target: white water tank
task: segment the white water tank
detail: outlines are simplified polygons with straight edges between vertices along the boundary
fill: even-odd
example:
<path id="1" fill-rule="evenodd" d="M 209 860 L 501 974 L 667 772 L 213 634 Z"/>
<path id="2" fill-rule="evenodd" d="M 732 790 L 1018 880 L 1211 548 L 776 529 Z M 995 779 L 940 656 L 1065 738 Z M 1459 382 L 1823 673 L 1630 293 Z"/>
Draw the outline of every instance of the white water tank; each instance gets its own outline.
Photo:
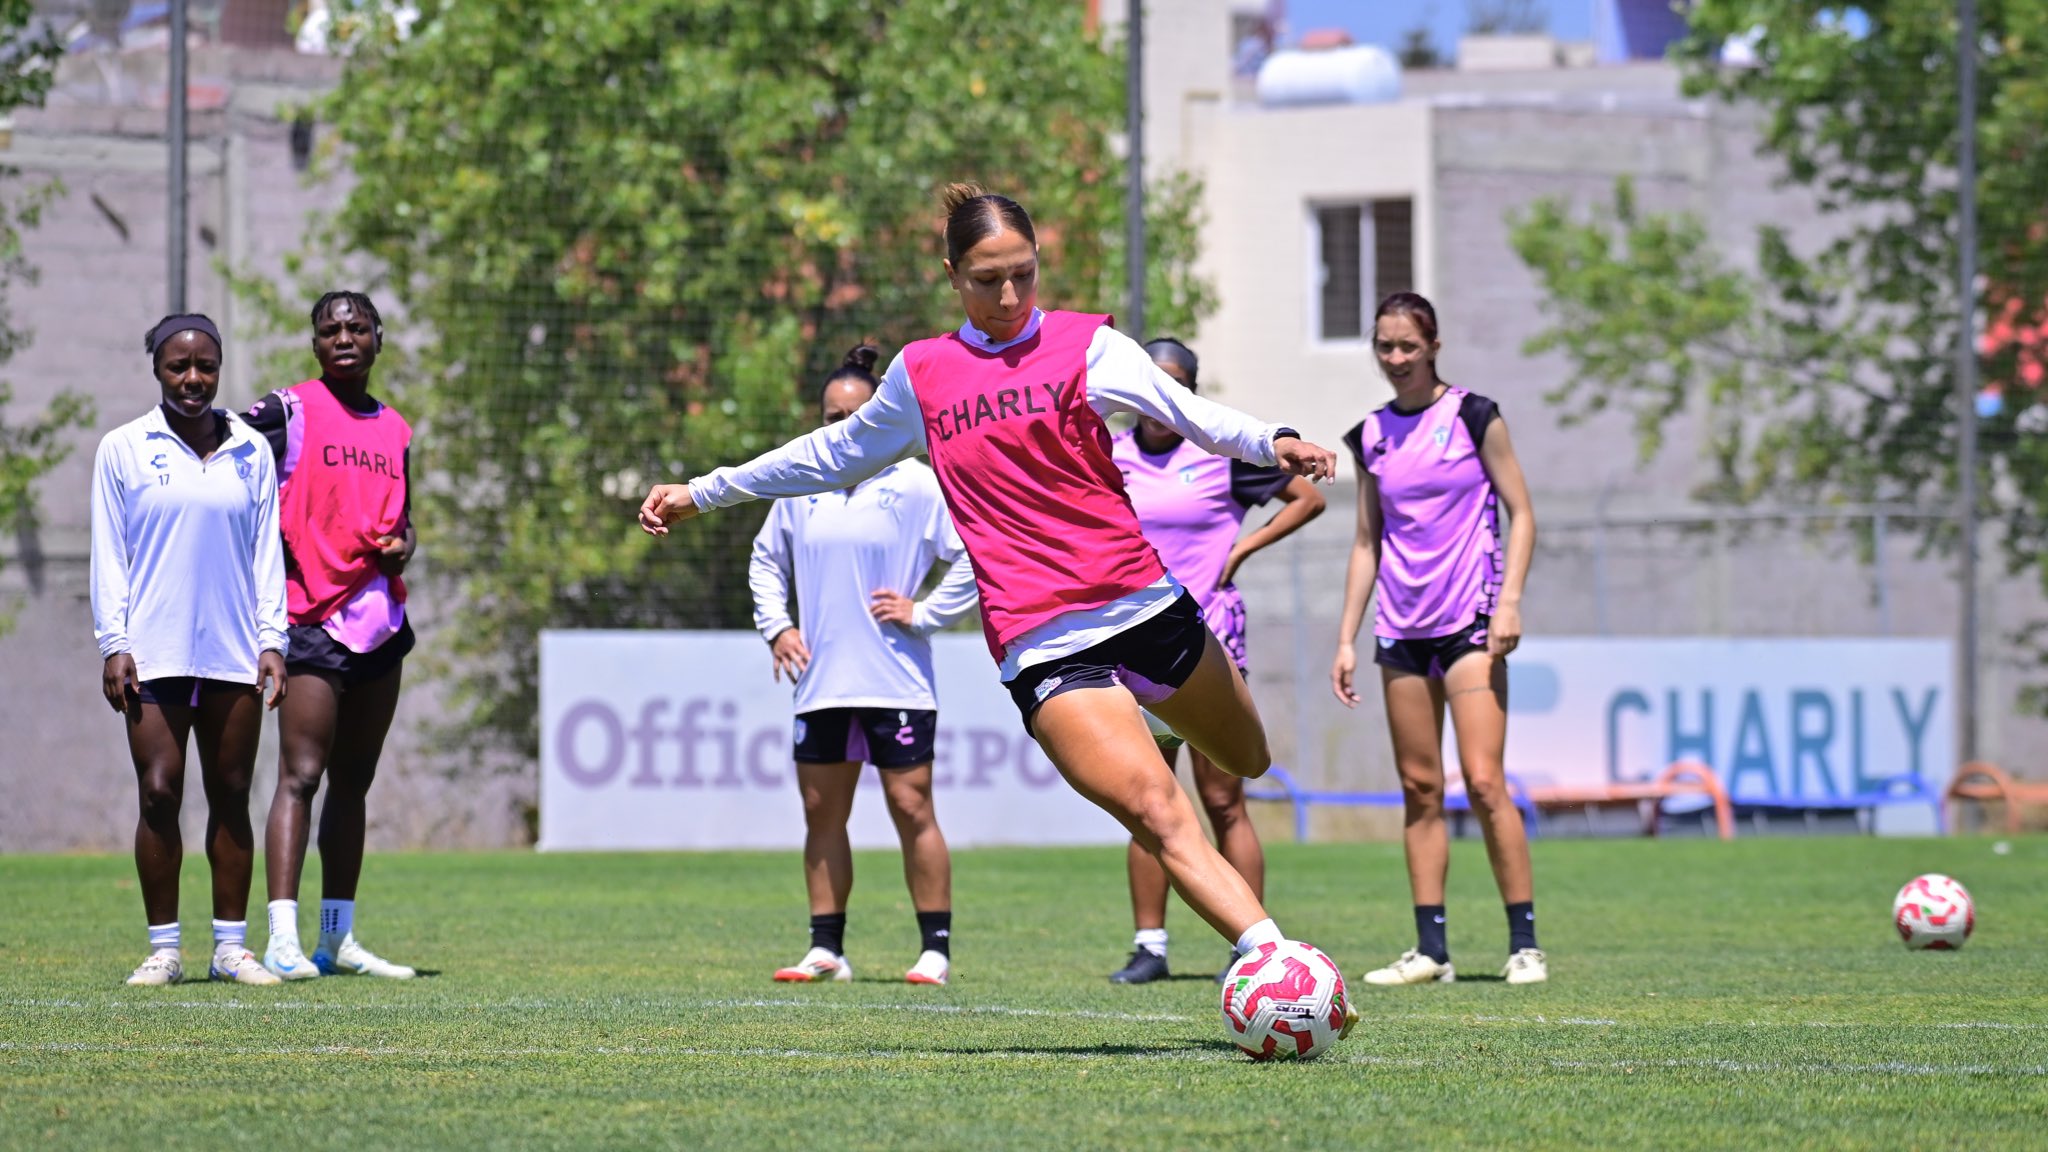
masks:
<path id="1" fill-rule="evenodd" d="M 1260 68 L 1256 81 L 1256 94 L 1261 105 L 1273 107 L 1390 102 L 1400 97 L 1400 66 L 1393 55 L 1376 45 L 1356 45 L 1319 51 L 1284 50 L 1271 55 Z"/>

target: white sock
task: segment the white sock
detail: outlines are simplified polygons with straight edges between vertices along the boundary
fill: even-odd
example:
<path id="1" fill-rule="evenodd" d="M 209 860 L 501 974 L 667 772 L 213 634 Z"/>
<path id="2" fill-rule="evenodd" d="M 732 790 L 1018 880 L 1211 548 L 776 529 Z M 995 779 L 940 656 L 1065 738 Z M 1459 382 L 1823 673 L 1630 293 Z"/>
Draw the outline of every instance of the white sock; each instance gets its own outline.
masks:
<path id="1" fill-rule="evenodd" d="M 322 947 L 337 946 L 352 930 L 354 900 L 332 900 L 322 899 L 320 914 L 320 941 Z"/>
<path id="2" fill-rule="evenodd" d="M 1140 929 L 1136 931 L 1134 941 L 1135 946 L 1162 959 L 1167 958 L 1168 932 L 1163 928 L 1155 929 Z"/>
<path id="3" fill-rule="evenodd" d="M 1277 944 L 1284 942 L 1285 938 L 1272 919 L 1268 918 L 1258 922 L 1245 930 L 1236 943 L 1235 947 L 1237 954 L 1242 955 L 1264 944 L 1270 943 Z"/>
<path id="4" fill-rule="evenodd" d="M 267 905 L 268 917 L 269 939 L 272 944 L 289 943 L 294 946 L 299 944 L 298 911 L 298 901 L 294 899 L 271 900 Z"/>
<path id="5" fill-rule="evenodd" d="M 246 948 L 246 920 L 226 921 L 216 918 L 212 922 L 214 940 L 216 953 L 232 950 L 239 951 Z"/>
<path id="6" fill-rule="evenodd" d="M 151 952 L 167 951 L 178 952 L 181 946 L 181 935 L 179 923 L 175 921 L 164 925 L 149 925 L 147 930 Z"/>

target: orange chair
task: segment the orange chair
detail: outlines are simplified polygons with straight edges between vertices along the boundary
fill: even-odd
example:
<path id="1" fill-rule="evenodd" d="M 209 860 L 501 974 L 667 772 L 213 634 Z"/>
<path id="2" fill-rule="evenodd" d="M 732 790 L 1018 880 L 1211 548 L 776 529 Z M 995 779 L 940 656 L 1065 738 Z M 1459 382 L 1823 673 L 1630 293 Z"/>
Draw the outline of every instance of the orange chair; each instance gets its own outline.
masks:
<path id="1" fill-rule="evenodd" d="M 1726 841 L 1734 839 L 1734 822 L 1730 800 L 1718 777 L 1708 765 L 1694 761 L 1680 761 L 1669 766 L 1652 782 L 1620 783 L 1591 787 L 1558 786 L 1529 789 L 1529 798 L 1539 810 L 1573 807 L 1599 807 L 1635 805 L 1643 810 L 1645 835 L 1655 835 L 1658 813 L 1657 802 L 1678 795 L 1704 795 L 1712 800 L 1719 839 Z"/>
<path id="2" fill-rule="evenodd" d="M 1951 806 L 1960 799 L 1986 803 L 2002 803 L 2005 808 L 2005 825 L 2008 836 L 2021 832 L 2021 808 L 2028 805 L 2048 805 L 2048 783 L 2017 780 L 1996 765 L 1988 762 L 1974 761 L 1961 766 L 1949 784 L 1946 795 L 1946 803 Z M 1952 816 L 1947 823 L 1951 831 L 1956 827 Z"/>

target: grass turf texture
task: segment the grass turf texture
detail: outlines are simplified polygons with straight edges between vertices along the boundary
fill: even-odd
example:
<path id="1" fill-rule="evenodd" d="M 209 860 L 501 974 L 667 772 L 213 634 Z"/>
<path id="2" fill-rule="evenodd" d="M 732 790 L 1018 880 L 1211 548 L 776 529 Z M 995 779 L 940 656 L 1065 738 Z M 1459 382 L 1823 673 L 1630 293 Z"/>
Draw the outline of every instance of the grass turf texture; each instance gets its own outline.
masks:
<path id="1" fill-rule="evenodd" d="M 1223 1042 L 1213 977 L 1225 947 L 1179 905 L 1171 915 L 1177 980 L 1128 989 L 1105 981 L 1129 950 L 1121 849 L 968 851 L 956 854 L 956 983 L 940 990 L 899 983 L 918 941 L 893 854 L 861 854 L 847 947 L 860 979 L 849 985 L 775 986 L 767 976 L 805 948 L 800 872 L 793 855 L 382 855 L 369 860 L 358 925 L 366 945 L 438 973 L 406 984 L 343 976 L 270 989 L 198 984 L 134 990 L 119 983 L 145 953 L 132 869 L 124 858 L 0 858 L 0 1147 L 429 1148 L 540 1147 L 759 1148 L 1339 1146 L 1434 1147 L 2039 1147 L 2048 1124 L 2048 840 L 1889 841 L 1537 842 L 1538 910 L 1553 983 L 1512 989 L 1492 977 L 1504 956 L 1505 921 L 1477 846 L 1456 848 L 1449 938 L 1466 980 L 1456 985 L 1377 990 L 1350 980 L 1364 1021 L 1322 1061 L 1254 1066 Z M 1285 929 L 1330 951 L 1350 978 L 1408 946 L 1411 927 L 1398 845 L 1271 846 L 1272 908 Z M 1924 870 L 1957 875 L 1978 900 L 1978 936 L 1959 954 L 1908 953 L 1887 923 L 1894 890 Z M 188 860 L 183 910 L 189 970 L 206 971 L 204 862 Z"/>

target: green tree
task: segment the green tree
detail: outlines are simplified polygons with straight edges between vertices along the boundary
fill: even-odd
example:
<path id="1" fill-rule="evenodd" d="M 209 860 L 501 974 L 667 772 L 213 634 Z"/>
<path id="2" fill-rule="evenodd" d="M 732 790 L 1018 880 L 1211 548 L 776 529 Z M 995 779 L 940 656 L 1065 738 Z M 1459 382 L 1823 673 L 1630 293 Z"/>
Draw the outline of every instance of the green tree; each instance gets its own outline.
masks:
<path id="1" fill-rule="evenodd" d="M 1398 62 L 1404 69 L 1417 70 L 1437 69 L 1445 66 L 1445 60 L 1435 44 L 1429 25 L 1425 22 L 1409 28 L 1402 34 L 1397 55 Z"/>
<path id="2" fill-rule="evenodd" d="M 969 0 L 539 0 L 517 5 L 424 2 L 420 22 L 402 42 L 388 27 L 357 39 L 345 78 L 321 112 L 341 142 L 354 183 L 332 223 L 331 251 L 369 257 L 394 299 L 386 317 L 410 357 L 393 383 L 420 430 L 415 454 L 423 559 L 450 584 L 461 618 L 445 632 L 464 684 L 463 715 L 501 747 L 532 751 L 538 632 L 547 627 L 730 626 L 747 620 L 746 545 L 764 509 L 724 512 L 656 547 L 632 528 L 632 513 L 651 480 L 682 477 L 765 450 L 813 423 L 815 383 L 860 339 L 893 348 L 958 322 L 943 283 L 937 187 L 967 177 L 1018 196 L 1040 221 L 1046 302 L 1101 309 L 1121 299 L 1121 64 L 1082 28 L 1083 5 L 1057 0 L 1003 5 L 1000 19 Z M 1152 225 L 1151 310 L 1161 327 L 1190 333 L 1210 299 L 1191 273 L 1196 188 L 1183 178 L 1162 184 Z"/>
<path id="3" fill-rule="evenodd" d="M 1759 108 L 1763 147 L 1826 213 L 1828 239 L 1803 252 L 1778 226 L 1759 229 L 1753 268 L 1722 253 L 1690 213 L 1641 213 L 1625 181 L 1611 203 L 1580 211 L 1553 199 L 1539 202 L 1513 220 L 1513 243 L 1546 288 L 1551 324 L 1528 344 L 1529 352 L 1562 351 L 1578 370 L 1578 389 L 1554 397 L 1570 417 L 1612 407 L 1633 412 L 1646 454 L 1673 417 L 1702 401 L 1710 414 L 1717 477 L 1708 498 L 1945 503 L 1956 488 L 1954 364 L 1963 335 L 1955 293 L 1956 24 L 1948 0 L 1897 0 L 1862 4 L 1867 30 L 1845 23 L 1837 6 L 1788 0 L 1701 0 L 1690 9 L 1691 32 L 1674 50 L 1691 93 Z M 1997 517 L 2014 560 L 2039 558 L 2048 539 L 2048 450 L 2039 436 L 2046 417 L 2038 390 L 2048 289 L 2048 220 L 2039 193 L 2048 175 L 2048 5 L 2018 0 L 1982 0 L 1979 203 L 1986 312 L 1997 320 L 1983 344 L 1985 379 L 2004 390 L 2003 410 L 1981 422 L 1986 515 Z M 1719 47 L 1737 35 L 1753 40 L 1755 67 L 1721 67 Z M 1950 541 L 1953 523 L 1930 527 L 1934 543 Z"/>
<path id="4" fill-rule="evenodd" d="M 6 408 L 13 395 L 10 385 L 0 380 L 0 526 L 33 526 L 36 514 L 35 483 L 70 454 L 72 448 L 63 435 L 72 428 L 89 427 L 94 415 L 90 401 L 76 392 L 61 389 L 43 412 L 22 422 L 10 418 Z M 14 284 L 35 284 L 39 270 L 25 256 L 22 232 L 38 225 L 42 210 L 59 189 L 52 183 L 25 188 L 19 169 L 0 165 L 0 365 L 5 363 L 28 344 L 32 334 L 15 324 L 7 292 Z M 32 29 L 33 0 L 0 0 L 0 111 L 42 105 L 52 84 L 54 63 L 63 49 L 49 29 Z M 0 614 L 0 632 L 10 621 Z"/>

